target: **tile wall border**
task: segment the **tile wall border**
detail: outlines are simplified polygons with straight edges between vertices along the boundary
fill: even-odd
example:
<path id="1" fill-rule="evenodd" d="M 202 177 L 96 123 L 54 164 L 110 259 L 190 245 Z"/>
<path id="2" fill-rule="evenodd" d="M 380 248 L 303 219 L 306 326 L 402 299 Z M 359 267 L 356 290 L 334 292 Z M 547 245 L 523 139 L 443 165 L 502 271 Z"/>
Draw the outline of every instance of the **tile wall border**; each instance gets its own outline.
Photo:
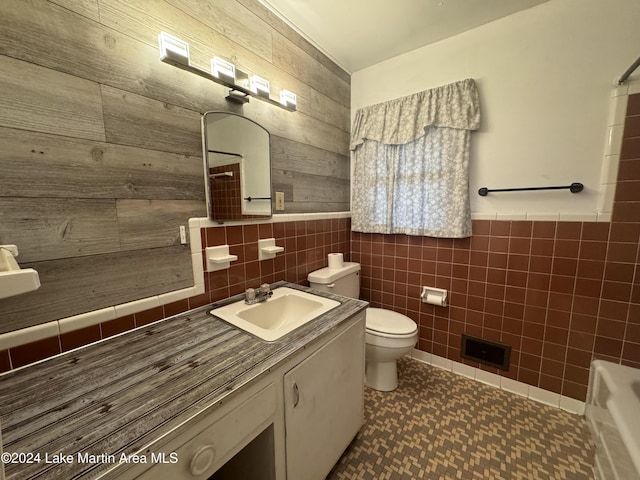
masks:
<path id="1" fill-rule="evenodd" d="M 96 325 L 127 315 L 133 314 L 156 307 L 192 297 L 205 293 L 204 276 L 202 257 L 202 247 L 200 229 L 212 227 L 222 227 L 236 225 L 247 225 L 249 222 L 228 222 L 221 225 L 206 218 L 189 218 L 189 247 L 191 252 L 194 286 L 132 301 L 64 318 L 38 325 L 0 334 L 0 351 L 5 350 L 84 328 Z M 276 214 L 269 219 L 263 221 L 251 222 L 251 224 L 272 223 L 347 218 L 351 216 L 351 212 L 328 212 L 320 213 Z"/>
<path id="2" fill-rule="evenodd" d="M 570 413 L 580 415 L 584 415 L 585 409 L 585 402 L 565 396 L 533 386 L 505 377 L 441 357 L 416 349 L 415 349 L 408 355 L 412 358 L 435 367 L 440 368 L 465 377 L 530 399 L 543 404 L 564 410 Z"/>

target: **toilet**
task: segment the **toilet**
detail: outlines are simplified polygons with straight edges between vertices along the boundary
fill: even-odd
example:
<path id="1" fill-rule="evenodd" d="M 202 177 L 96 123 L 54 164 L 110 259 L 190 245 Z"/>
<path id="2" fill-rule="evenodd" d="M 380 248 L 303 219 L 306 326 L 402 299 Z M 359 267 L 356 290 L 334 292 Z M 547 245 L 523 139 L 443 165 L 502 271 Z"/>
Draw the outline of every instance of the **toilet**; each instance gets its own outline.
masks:
<path id="1" fill-rule="evenodd" d="M 392 391 L 398 386 L 397 367 L 397 359 L 411 351 L 418 340 L 418 330 L 417 325 L 411 318 L 390 310 L 370 307 L 366 311 L 365 358 L 365 384 L 372 389 L 383 391 Z M 310 273 L 308 279 L 311 288 L 353 298 L 359 298 L 360 284 L 360 264 L 353 262 L 344 262 L 342 267 L 336 268 L 327 267 Z"/>

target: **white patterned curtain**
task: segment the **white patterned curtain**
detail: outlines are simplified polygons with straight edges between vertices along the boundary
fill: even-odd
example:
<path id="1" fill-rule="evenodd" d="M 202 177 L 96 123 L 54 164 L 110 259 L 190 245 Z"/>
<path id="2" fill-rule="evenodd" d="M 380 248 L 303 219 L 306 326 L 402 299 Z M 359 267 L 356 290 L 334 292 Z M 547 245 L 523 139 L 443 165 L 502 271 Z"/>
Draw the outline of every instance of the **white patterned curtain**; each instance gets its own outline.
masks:
<path id="1" fill-rule="evenodd" d="M 471 236 L 471 222 L 469 198 L 468 169 L 471 131 L 478 129 L 480 116 L 477 88 L 473 78 L 357 110 L 352 131 L 351 141 L 354 163 L 352 209 L 352 231 L 375 233 L 399 233 L 437 237 L 459 238 Z"/>

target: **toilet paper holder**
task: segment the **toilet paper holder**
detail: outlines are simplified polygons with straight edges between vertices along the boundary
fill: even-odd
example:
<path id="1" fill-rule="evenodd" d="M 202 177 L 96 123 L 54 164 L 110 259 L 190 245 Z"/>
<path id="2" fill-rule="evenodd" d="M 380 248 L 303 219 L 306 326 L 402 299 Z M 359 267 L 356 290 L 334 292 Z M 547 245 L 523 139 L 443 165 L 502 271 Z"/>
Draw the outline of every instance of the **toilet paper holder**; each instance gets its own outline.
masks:
<path id="1" fill-rule="evenodd" d="M 447 297 L 448 293 L 446 289 L 442 289 L 433 287 L 429 287 L 423 286 L 422 292 L 420 295 L 422 302 L 439 306 L 447 306 Z"/>

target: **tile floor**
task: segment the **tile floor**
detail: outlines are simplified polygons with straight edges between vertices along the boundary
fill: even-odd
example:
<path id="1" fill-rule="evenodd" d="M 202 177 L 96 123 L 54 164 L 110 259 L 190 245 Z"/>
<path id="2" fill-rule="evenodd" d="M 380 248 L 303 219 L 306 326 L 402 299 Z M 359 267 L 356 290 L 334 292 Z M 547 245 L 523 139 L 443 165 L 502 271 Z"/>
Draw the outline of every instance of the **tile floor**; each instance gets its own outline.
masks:
<path id="1" fill-rule="evenodd" d="M 365 389 L 365 425 L 327 478 L 332 480 L 343 479 L 399 479 L 476 479 L 499 480 L 522 479 L 545 480 L 554 479 L 593 480 L 592 462 L 594 447 L 584 418 L 474 381 L 405 357 L 399 361 L 399 388 L 391 393 Z"/>

